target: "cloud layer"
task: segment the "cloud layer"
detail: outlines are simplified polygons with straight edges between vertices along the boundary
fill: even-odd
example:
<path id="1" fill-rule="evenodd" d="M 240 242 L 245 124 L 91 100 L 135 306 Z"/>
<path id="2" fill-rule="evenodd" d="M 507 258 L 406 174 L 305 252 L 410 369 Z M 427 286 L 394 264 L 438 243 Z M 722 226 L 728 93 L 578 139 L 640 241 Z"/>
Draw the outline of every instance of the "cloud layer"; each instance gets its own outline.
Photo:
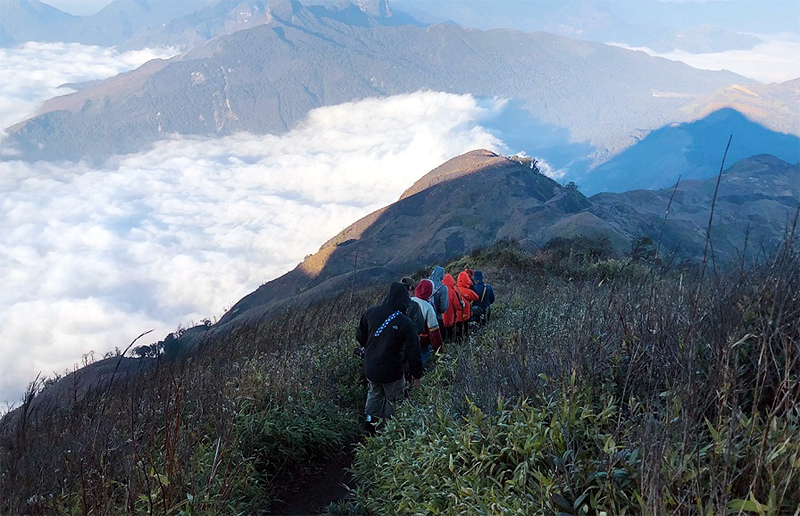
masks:
<path id="1" fill-rule="evenodd" d="M 84 353 L 124 349 L 138 334 L 154 328 L 149 343 L 184 325 L 215 317 L 262 283 L 289 270 L 349 223 L 394 200 L 414 181 L 449 158 L 478 147 L 504 151 L 503 144 L 481 126 L 481 121 L 494 116 L 504 103 L 433 92 L 422 92 L 379 100 L 374 99 L 315 110 L 296 130 L 281 136 L 239 134 L 223 139 L 176 139 L 163 142 L 148 153 L 118 157 L 99 170 L 81 164 L 0 162 L 0 216 L 4 230 L 0 235 L 0 266 L 3 288 L 0 292 L 0 400 L 17 403 L 26 385 L 40 372 L 46 375 L 72 367 Z"/>
<path id="2" fill-rule="evenodd" d="M 12 48 L 0 48 L 0 114 L 0 137 L 5 134 L 1 130 L 32 115 L 43 101 L 56 96 L 71 93 L 76 90 L 61 85 L 109 77 L 135 68 L 155 58 L 169 58 L 177 52 L 173 49 L 149 49 L 121 53 L 113 49 L 76 44 L 58 43 L 38 43 L 33 42 Z"/>
<path id="3" fill-rule="evenodd" d="M 759 35 L 765 42 L 750 50 L 733 50 L 724 52 L 700 54 L 693 54 L 677 50 L 664 53 L 658 53 L 648 48 L 635 48 L 622 44 L 616 44 L 625 48 L 643 51 L 651 55 L 685 63 L 695 68 L 711 70 L 728 70 L 759 81 L 766 84 L 774 82 L 782 82 L 800 77 L 800 42 L 795 35 L 786 35 L 782 38 Z"/>

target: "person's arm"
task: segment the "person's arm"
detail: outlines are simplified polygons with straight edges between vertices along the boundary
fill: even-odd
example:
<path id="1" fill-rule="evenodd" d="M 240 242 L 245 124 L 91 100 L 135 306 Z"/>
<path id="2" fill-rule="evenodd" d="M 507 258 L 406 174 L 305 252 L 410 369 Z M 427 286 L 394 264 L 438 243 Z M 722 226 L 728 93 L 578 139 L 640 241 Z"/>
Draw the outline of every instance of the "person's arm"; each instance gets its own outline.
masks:
<path id="1" fill-rule="evenodd" d="M 366 311 L 360 321 L 359 325 L 356 330 L 355 338 L 361 345 L 365 347 L 367 342 L 369 332 L 368 331 L 368 326 L 366 322 Z"/>
<path id="2" fill-rule="evenodd" d="M 442 314 L 448 310 L 449 304 L 449 294 L 448 287 L 443 284 L 437 293 L 439 296 L 439 304 L 442 306 L 437 307 L 438 312 Z"/>
<path id="3" fill-rule="evenodd" d="M 488 293 L 487 291 L 488 303 L 492 305 L 495 301 L 495 295 L 493 289 L 491 285 L 487 285 Z"/>
<path id="4" fill-rule="evenodd" d="M 404 345 L 405 357 L 409 367 L 409 371 L 414 379 L 420 379 L 422 376 L 422 364 L 419 337 L 415 330 L 414 323 L 408 320 L 409 324 L 405 325 L 404 338 Z"/>
<path id="5" fill-rule="evenodd" d="M 471 289 L 463 289 L 462 294 L 464 298 L 470 302 L 478 301 L 479 297 L 477 293 L 476 293 Z"/>

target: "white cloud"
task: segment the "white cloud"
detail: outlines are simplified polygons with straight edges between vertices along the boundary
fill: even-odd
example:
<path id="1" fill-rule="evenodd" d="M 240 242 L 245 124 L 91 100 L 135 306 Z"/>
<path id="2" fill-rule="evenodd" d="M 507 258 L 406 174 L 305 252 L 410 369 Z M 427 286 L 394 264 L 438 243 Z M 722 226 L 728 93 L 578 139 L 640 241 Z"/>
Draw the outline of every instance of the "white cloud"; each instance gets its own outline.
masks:
<path id="1" fill-rule="evenodd" d="M 300 127 L 282 136 L 239 134 L 223 139 L 177 139 L 163 142 L 146 154 L 118 157 L 100 170 L 80 164 L 0 162 L 0 219 L 5 221 L 0 240 L 0 268 L 3 272 L 0 309 L 0 400 L 17 401 L 25 386 L 40 370 L 45 374 L 69 368 L 91 349 L 99 354 L 124 346 L 145 330 L 156 329 L 149 343 L 184 325 L 217 315 L 262 283 L 289 270 L 349 223 L 395 200 L 414 181 L 449 158 L 478 147 L 502 151 L 504 146 L 479 125 L 504 103 L 480 104 L 473 98 L 429 91 L 380 100 L 374 99 L 314 110 Z"/>
<path id="2" fill-rule="evenodd" d="M 148 49 L 121 53 L 113 49 L 87 45 L 60 43 L 40 43 L 30 42 L 14 48 L 0 48 L 0 118 L 0 131 L 32 115 L 43 101 L 56 96 L 71 93 L 76 90 L 61 86 L 68 83 L 75 83 L 109 77 L 135 68 L 155 58 L 168 58 L 178 53 L 173 49 Z"/>
<path id="3" fill-rule="evenodd" d="M 630 47 L 624 44 L 612 43 L 618 46 L 643 51 L 651 55 L 685 63 L 695 68 L 711 70 L 728 70 L 759 81 L 766 84 L 773 82 L 781 82 L 800 77 L 800 43 L 795 36 L 785 34 L 781 37 L 758 35 L 765 41 L 750 50 L 734 50 L 722 52 L 701 54 L 692 54 L 687 52 L 674 50 L 666 53 L 659 53 L 644 47 Z"/>
<path id="4" fill-rule="evenodd" d="M 567 175 L 568 171 L 563 168 L 557 168 L 543 158 L 535 157 L 537 161 L 537 166 L 542 174 L 550 178 L 558 181 L 562 179 Z"/>

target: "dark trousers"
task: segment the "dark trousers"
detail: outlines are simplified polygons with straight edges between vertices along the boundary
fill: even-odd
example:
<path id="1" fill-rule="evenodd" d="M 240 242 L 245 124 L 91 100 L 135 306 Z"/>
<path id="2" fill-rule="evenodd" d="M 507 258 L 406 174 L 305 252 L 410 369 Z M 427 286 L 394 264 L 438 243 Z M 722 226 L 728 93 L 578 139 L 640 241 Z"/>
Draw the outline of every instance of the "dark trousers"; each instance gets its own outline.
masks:
<path id="1" fill-rule="evenodd" d="M 458 342 L 465 340 L 469 335 L 469 321 L 459 321 L 461 322 L 456 322 L 455 327 L 455 340 Z"/>
<path id="2" fill-rule="evenodd" d="M 443 341 L 448 343 L 451 342 L 455 339 L 455 325 L 447 327 L 448 326 L 440 326 L 441 330 Z"/>

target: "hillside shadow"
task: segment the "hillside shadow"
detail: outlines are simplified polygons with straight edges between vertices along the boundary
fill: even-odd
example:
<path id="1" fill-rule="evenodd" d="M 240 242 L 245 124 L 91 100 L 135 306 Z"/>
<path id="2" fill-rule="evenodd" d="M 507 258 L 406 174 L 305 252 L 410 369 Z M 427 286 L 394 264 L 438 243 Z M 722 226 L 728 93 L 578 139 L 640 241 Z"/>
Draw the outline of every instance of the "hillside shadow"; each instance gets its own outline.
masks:
<path id="1" fill-rule="evenodd" d="M 563 170 L 568 177 L 583 175 L 592 161 L 586 157 L 593 154 L 596 149 L 588 142 L 572 142 L 568 129 L 552 124 L 546 123 L 532 114 L 520 100 L 512 100 L 492 119 L 482 122 L 482 126 L 505 143 L 512 152 L 524 152 L 530 156 L 544 160 L 555 170 Z"/>
<path id="2" fill-rule="evenodd" d="M 734 109 L 726 108 L 715 112 L 700 120 L 687 123 L 669 125 L 653 131 L 638 143 L 605 163 L 586 173 L 577 180 L 586 194 L 591 195 L 600 192 L 620 192 L 638 189 L 658 189 L 673 186 L 678 179 L 707 179 L 717 174 L 729 137 L 733 136 L 726 160 L 729 165 L 754 155 L 769 154 L 790 163 L 796 163 L 800 158 L 800 137 L 773 131 L 753 121 Z"/>

